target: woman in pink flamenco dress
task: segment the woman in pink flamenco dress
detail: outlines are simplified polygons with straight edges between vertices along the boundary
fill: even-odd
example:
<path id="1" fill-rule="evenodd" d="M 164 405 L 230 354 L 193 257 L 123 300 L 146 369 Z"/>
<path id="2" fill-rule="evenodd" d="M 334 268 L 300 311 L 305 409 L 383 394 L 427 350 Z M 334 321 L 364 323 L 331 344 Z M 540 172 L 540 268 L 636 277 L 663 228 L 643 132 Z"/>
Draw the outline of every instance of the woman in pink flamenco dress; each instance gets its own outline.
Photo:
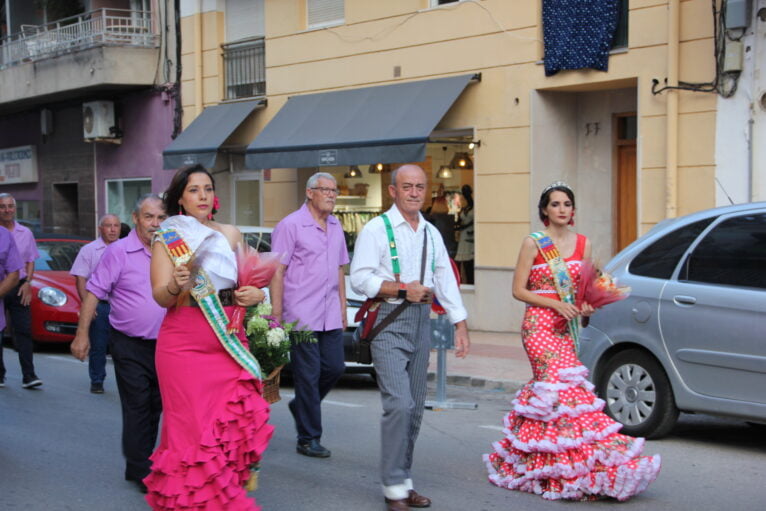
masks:
<path id="1" fill-rule="evenodd" d="M 166 208 L 170 217 L 162 224 L 153 248 L 151 270 L 153 293 L 156 301 L 168 309 L 157 340 L 156 363 L 163 405 L 161 442 L 152 456 L 152 472 L 144 480 L 148 490 L 146 500 L 154 510 L 244 511 L 261 509 L 247 495 L 245 486 L 268 444 L 274 427 L 268 424 L 269 406 L 261 397 L 261 382 L 232 357 L 217 336 L 196 300 L 186 293 L 194 278 L 189 268 L 200 264 L 214 286 L 224 311 L 229 317 L 234 305 L 250 306 L 264 300 L 264 293 L 255 287 L 241 287 L 236 290 L 237 268 L 233 249 L 242 237 L 235 227 L 213 221 L 215 192 L 213 178 L 202 166 L 179 169 L 165 194 Z M 167 243 L 166 233 L 178 233 L 194 256 L 190 264 L 174 264 L 173 258 L 186 251 L 176 243 Z"/>
<path id="2" fill-rule="evenodd" d="M 538 494 L 547 499 L 593 500 L 607 497 L 626 500 L 642 491 L 656 478 L 660 468 L 660 456 L 641 456 L 645 440 L 620 434 L 621 425 L 602 412 L 605 403 L 593 393 L 593 385 L 586 380 L 587 370 L 578 359 L 568 321 L 592 314 L 593 308 L 585 303 L 579 308 L 560 299 L 554 275 L 561 275 L 562 271 L 554 273 L 538 247 L 551 241 L 560 254 L 556 268 L 561 270 L 564 263 L 572 286 L 570 293 L 576 292 L 582 260 L 590 257 L 591 247 L 586 237 L 570 231 L 567 225 L 573 225 L 575 200 L 573 192 L 565 183 L 557 182 L 543 190 L 538 207 L 540 217 L 547 229 L 526 238 L 520 252 L 513 283 L 514 297 L 527 303 L 522 328 L 522 340 L 533 370 L 533 378 L 517 393 L 511 410 L 504 419 L 504 439 L 492 444 L 494 452 L 484 455 L 490 482 L 500 487 Z M 549 259 L 558 254 L 550 252 Z"/>

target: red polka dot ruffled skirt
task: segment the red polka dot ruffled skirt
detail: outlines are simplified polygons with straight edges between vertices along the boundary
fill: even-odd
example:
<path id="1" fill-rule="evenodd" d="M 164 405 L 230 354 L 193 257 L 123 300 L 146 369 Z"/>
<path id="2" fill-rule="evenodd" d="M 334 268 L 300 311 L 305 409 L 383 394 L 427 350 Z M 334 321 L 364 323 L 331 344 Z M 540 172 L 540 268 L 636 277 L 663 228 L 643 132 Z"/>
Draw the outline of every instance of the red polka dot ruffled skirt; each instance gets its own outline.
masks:
<path id="1" fill-rule="evenodd" d="M 588 500 L 606 497 L 626 500 L 642 491 L 658 476 L 661 462 L 659 455 L 641 456 L 645 439 L 631 437 L 619 433 L 621 425 L 603 413 L 604 402 L 593 393 L 593 385 L 586 380 L 587 370 L 576 357 L 573 341 L 566 330 L 559 329 L 555 320 L 558 316 L 552 309 L 528 306 L 522 329 L 522 339 L 533 369 L 533 378 L 516 395 L 511 410 L 504 418 L 504 438 L 492 444 L 494 452 L 484 455 L 491 483 L 504 488 L 535 493 L 549 500 L 567 499 Z"/>

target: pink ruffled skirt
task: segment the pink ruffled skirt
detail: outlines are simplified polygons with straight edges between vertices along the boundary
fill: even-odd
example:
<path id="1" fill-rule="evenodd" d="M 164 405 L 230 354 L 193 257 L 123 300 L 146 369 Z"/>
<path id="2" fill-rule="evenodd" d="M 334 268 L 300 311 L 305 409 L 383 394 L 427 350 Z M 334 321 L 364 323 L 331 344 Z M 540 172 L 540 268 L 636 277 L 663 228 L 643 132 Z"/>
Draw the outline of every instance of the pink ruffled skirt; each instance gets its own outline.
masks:
<path id="1" fill-rule="evenodd" d="M 260 460 L 274 429 L 268 424 L 269 406 L 262 398 L 260 383 L 234 361 L 222 347 L 199 309 L 194 307 L 180 307 L 169 310 L 158 335 L 156 363 L 163 404 L 161 442 L 152 456 L 152 473 L 143 480 L 148 489 L 147 501 L 154 510 L 174 510 L 239 511 L 260 509 L 247 494 L 243 486 L 250 477 L 250 468 Z"/>
<path id="2" fill-rule="evenodd" d="M 567 331 L 557 329 L 555 323 L 556 313 L 550 308 L 528 307 L 522 328 L 522 336 L 533 371 L 533 379 L 516 394 L 511 410 L 504 419 L 504 438 L 493 444 L 493 452 L 483 456 L 488 469 L 490 482 L 498 486 L 537 494 L 548 500 L 566 499 L 589 500 L 604 497 L 626 500 L 642 491 L 657 477 L 661 463 L 660 456 L 640 456 L 644 446 L 644 439 L 630 437 L 619 433 L 621 425 L 602 412 L 605 403 L 593 393 L 593 385 L 586 380 L 587 370 L 576 357 L 573 342 Z"/>

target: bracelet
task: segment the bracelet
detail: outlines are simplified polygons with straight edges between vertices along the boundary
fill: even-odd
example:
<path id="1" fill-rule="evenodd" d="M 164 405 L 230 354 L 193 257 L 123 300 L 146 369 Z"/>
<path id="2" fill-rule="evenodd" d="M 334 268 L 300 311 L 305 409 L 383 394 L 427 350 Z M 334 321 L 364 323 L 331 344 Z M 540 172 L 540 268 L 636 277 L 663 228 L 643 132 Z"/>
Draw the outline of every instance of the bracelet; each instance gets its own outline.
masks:
<path id="1" fill-rule="evenodd" d="M 179 288 L 179 291 L 175 293 L 174 293 L 169 289 L 169 285 L 170 284 L 166 285 L 166 289 L 169 294 L 173 296 L 177 296 L 180 294 L 181 290 Z"/>

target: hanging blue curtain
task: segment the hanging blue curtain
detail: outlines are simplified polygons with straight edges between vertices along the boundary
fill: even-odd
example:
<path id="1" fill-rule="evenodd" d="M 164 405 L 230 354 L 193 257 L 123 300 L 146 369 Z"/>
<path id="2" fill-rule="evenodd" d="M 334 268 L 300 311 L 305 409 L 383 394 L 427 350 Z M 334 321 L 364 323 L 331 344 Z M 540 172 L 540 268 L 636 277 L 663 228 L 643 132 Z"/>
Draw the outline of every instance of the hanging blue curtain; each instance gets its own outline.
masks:
<path id="1" fill-rule="evenodd" d="M 543 22 L 545 54 L 544 61 L 546 77 L 563 70 L 590 68 L 603 71 L 608 70 L 608 59 L 617 24 L 620 0 L 543 0 Z"/>

